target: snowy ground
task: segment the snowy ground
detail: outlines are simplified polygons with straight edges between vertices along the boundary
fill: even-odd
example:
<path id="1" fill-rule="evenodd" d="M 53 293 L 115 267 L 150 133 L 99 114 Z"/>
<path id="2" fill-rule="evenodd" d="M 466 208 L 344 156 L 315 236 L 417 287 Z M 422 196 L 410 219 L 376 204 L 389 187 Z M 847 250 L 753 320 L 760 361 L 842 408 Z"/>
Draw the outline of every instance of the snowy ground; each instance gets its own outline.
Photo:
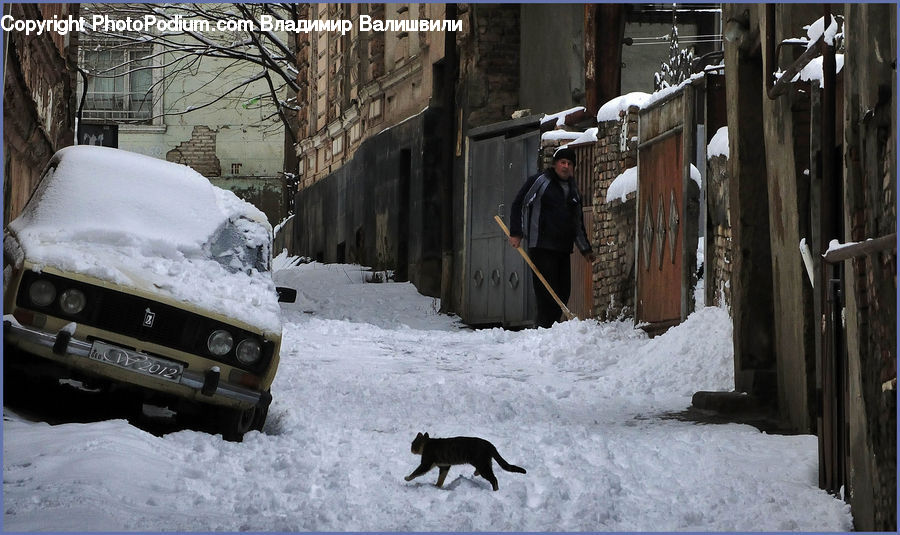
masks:
<path id="1" fill-rule="evenodd" d="M 366 271 L 357 266 L 313 264 L 280 270 L 276 281 L 300 289 L 297 303 L 283 306 L 285 327 L 281 366 L 272 390 L 275 398 L 264 433 L 250 433 L 240 445 L 189 430 L 157 437 L 120 420 L 50 426 L 4 410 L 4 529 L 8 531 L 67 530 L 217 531 L 360 531 L 591 530 L 595 531 L 758 530 L 847 531 L 853 526 L 847 505 L 817 488 L 816 437 L 767 435 L 747 425 L 702 425 L 662 417 L 686 408 L 694 391 L 732 389 L 730 326 L 726 312 L 712 307 L 698 311 L 684 324 L 651 341 L 627 322 L 570 321 L 545 331 L 467 330 L 451 317 L 437 314 L 438 302 L 418 295 L 410 284 L 365 284 Z M 418 430 L 437 436 L 476 435 L 492 441 L 506 460 L 527 469 L 527 475 L 504 472 L 495 466 L 500 488 L 496 493 L 468 467 L 453 467 L 442 490 L 434 487 L 438 470 L 408 483 L 403 479 L 419 463 L 408 447 Z"/>

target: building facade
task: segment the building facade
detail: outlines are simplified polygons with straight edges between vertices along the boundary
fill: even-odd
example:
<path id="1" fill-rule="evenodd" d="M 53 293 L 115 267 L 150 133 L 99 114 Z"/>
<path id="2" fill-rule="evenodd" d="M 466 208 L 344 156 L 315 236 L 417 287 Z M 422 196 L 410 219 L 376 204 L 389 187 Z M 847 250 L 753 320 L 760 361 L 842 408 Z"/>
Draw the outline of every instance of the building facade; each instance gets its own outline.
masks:
<path id="1" fill-rule="evenodd" d="M 175 35 L 163 40 L 125 32 L 90 32 L 83 35 L 78 64 L 84 76 L 79 76 L 77 109 L 80 116 L 79 143 L 104 144 L 190 166 L 216 185 L 233 191 L 265 212 L 273 226 L 286 216 L 285 183 L 285 127 L 272 113 L 272 107 L 260 103 L 269 90 L 266 80 L 258 79 L 259 67 L 251 63 L 213 55 L 194 56 L 187 52 L 191 37 Z M 235 37 L 226 33 L 205 32 L 203 37 L 223 43 Z"/>

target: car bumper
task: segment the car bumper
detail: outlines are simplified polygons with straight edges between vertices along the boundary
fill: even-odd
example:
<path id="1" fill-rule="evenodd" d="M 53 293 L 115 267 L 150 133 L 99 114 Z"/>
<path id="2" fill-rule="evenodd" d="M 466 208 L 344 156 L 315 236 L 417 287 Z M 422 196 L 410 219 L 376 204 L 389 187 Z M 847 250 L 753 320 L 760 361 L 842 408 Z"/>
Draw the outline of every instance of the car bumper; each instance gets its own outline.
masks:
<path id="1" fill-rule="evenodd" d="M 25 348 L 32 346 L 49 349 L 59 362 L 67 357 L 89 359 L 91 354 L 92 344 L 71 337 L 70 333 L 64 329 L 54 334 L 21 325 L 12 316 L 5 316 L 3 325 L 4 342 Z M 270 394 L 222 381 L 216 368 L 201 373 L 193 370 L 184 369 L 176 383 L 199 395 L 198 398 L 207 397 L 214 403 L 214 398 L 225 399 L 245 405 L 257 405 L 268 400 L 262 399 Z"/>

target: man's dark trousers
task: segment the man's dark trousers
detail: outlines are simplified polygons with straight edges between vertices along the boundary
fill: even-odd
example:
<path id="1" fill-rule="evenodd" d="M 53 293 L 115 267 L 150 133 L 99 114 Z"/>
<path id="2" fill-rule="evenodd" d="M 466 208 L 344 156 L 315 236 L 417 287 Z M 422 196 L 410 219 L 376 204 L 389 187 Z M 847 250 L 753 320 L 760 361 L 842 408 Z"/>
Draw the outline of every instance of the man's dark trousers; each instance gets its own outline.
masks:
<path id="1" fill-rule="evenodd" d="M 538 248 L 533 248 L 528 251 L 530 258 L 563 303 L 567 304 L 570 294 L 571 279 L 570 264 L 570 253 Z M 561 316 L 562 310 L 547 290 L 535 273 L 533 277 L 533 284 L 536 298 L 537 314 L 535 322 L 538 327 L 550 328 Z"/>

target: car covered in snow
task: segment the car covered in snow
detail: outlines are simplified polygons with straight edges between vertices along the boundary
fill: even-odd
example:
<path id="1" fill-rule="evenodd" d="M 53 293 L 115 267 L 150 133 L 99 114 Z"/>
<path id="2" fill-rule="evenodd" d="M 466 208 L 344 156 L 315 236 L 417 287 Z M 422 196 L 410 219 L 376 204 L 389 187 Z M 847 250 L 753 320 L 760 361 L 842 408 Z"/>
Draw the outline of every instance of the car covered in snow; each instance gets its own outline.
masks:
<path id="1" fill-rule="evenodd" d="M 282 331 L 279 300 L 291 300 L 292 290 L 275 288 L 271 275 L 271 227 L 261 211 L 226 190 L 220 189 L 189 167 L 122 150 L 89 146 L 70 146 L 53 155 L 23 212 L 4 229 L 4 370 L 77 382 L 87 388 L 139 395 L 129 397 L 168 408 L 207 429 L 239 442 L 247 431 L 262 429 L 271 400 L 271 387 L 278 365 Z"/>

